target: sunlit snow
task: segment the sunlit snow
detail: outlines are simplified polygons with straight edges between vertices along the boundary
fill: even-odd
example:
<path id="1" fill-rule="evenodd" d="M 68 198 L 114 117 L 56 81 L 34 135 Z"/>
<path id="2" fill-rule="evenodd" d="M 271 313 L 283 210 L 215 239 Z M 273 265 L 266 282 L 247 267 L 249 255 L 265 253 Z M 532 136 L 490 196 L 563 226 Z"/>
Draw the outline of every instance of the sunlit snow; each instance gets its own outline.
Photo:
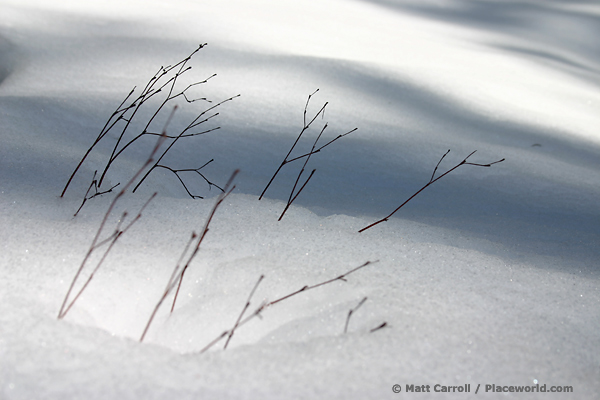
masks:
<path id="1" fill-rule="evenodd" d="M 561 398 L 596 399 L 600 390 L 600 41 L 600 6 L 596 1 L 404 0 L 280 0 L 72 1 L 0 0 L 0 399 L 238 399 Z M 239 168 L 234 190 L 217 210 L 198 253 L 185 275 L 174 311 L 170 315 L 172 293 L 159 310 L 142 344 L 139 339 L 192 232 L 200 233 L 220 191 L 197 176 L 185 177 L 191 191 L 206 198 L 192 200 L 176 177 L 164 169 L 153 171 L 135 194 L 128 190 L 106 222 L 108 236 L 126 209 L 131 220 L 153 192 L 159 192 L 138 221 L 117 242 L 87 288 L 62 320 L 57 318 L 64 297 L 117 190 L 91 199 L 74 218 L 96 169 L 102 169 L 118 136 L 113 131 L 90 153 L 63 198 L 59 196 L 70 175 L 111 114 L 134 86 L 138 92 L 161 66 L 177 63 L 202 44 L 181 84 L 214 77 L 189 92 L 214 102 L 180 103 L 166 132 L 177 133 L 196 112 L 235 95 L 242 95 L 221 105 L 206 126 L 222 129 L 179 141 L 164 161 L 174 168 L 196 168 L 214 158 L 201 172 L 220 187 Z M 261 201 L 257 199 L 301 132 L 307 97 L 317 89 L 306 109 L 309 118 L 329 103 L 295 148 L 297 156 L 308 152 L 325 123 L 321 144 L 358 127 L 311 157 L 300 185 L 313 169 L 317 171 L 279 222 L 303 160 L 284 165 Z M 237 329 L 225 351 L 225 338 L 204 352 L 200 351 L 234 325 L 258 279 L 264 276 L 251 299 L 246 317 L 260 305 L 342 275 L 368 261 L 374 262 L 340 280 L 300 293 L 270 307 Z M 157 139 L 145 138 L 117 158 L 104 187 L 126 183 L 142 165 Z M 489 167 L 463 165 L 421 192 L 388 220 L 358 234 L 359 230 L 389 214 L 430 180 L 437 162 L 450 149 L 435 173 L 441 175 L 476 150 L 468 161 L 483 164 L 506 159 Z M 574 393 L 485 393 L 485 384 L 570 386 Z M 404 393 L 412 385 L 471 385 L 471 393 Z M 170 105 L 152 127 L 164 128 Z M 133 124 L 142 129 L 148 110 Z M 96 264 L 98 251 L 83 275 Z"/>

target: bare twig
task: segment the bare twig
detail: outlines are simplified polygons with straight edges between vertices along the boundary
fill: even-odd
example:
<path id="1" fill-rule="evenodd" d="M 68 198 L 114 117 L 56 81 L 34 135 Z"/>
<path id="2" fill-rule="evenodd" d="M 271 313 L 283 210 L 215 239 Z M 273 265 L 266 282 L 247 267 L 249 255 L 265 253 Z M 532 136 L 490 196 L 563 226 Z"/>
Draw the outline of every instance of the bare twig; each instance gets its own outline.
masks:
<path id="1" fill-rule="evenodd" d="M 269 302 L 265 302 L 262 304 L 251 314 L 237 322 L 234 329 L 237 329 L 251 320 L 256 317 L 260 317 L 262 312 L 268 308 L 274 305 L 292 297 L 300 293 L 340 280 L 345 281 L 347 276 L 371 264 L 377 263 L 378 261 L 368 261 L 361 265 L 347 272 L 332 279 L 310 286 L 307 285 L 296 291 L 286 295 L 276 300 Z M 232 334 L 232 330 L 225 331 L 212 341 L 200 351 L 201 354 L 229 335 Z"/>
<path id="2" fill-rule="evenodd" d="M 125 228 L 121 230 L 120 226 L 127 216 L 127 212 L 124 212 L 113 234 L 103 241 L 97 244 L 93 250 L 97 249 L 108 242 L 110 243 L 96 266 L 90 274 L 85 282 L 69 304 L 64 310 L 61 317 L 64 317 L 86 288 L 93 278 L 95 274 L 99 269 L 109 253 L 119 238 L 136 222 L 141 218 L 143 211 L 158 193 L 155 192 L 142 207 L 136 216 Z"/>
<path id="3" fill-rule="evenodd" d="M 209 189 L 214 186 L 222 192 L 224 190 L 219 186 L 206 178 L 206 176 L 199 171 L 210 163 L 214 161 L 214 159 L 212 159 L 200 167 L 196 169 L 174 169 L 170 167 L 163 165 L 155 165 L 155 168 L 163 168 L 168 170 L 175 174 L 178 179 L 184 188 L 188 195 L 194 199 L 198 198 L 202 199 L 205 197 L 201 196 L 192 194 L 183 180 L 179 174 L 179 173 L 184 172 L 195 172 L 209 185 Z"/>
<path id="4" fill-rule="evenodd" d="M 344 329 L 344 334 L 348 332 L 347 331 L 350 319 L 354 312 L 355 312 L 366 302 L 367 298 L 368 297 L 364 297 L 358 304 L 357 306 L 352 309 L 349 310 L 346 321 Z"/>
<path id="5" fill-rule="evenodd" d="M 216 113 L 207 118 L 202 120 L 200 119 L 208 112 L 223 104 L 240 96 L 239 93 L 238 95 L 231 97 L 216 104 L 201 113 L 189 123 L 187 127 L 182 130 L 179 135 L 175 136 L 172 141 L 158 158 L 154 165 L 150 168 L 133 190 L 134 193 L 141 184 L 155 168 L 161 167 L 169 169 L 174 172 L 174 170 L 159 164 L 164 157 L 180 138 L 193 136 L 213 131 L 220 128 L 219 127 L 202 132 L 193 134 L 187 133 L 191 130 L 195 128 L 199 125 L 207 121 L 211 118 L 218 115 L 218 113 Z M 199 197 L 191 194 L 181 179 L 179 180 L 184 186 L 189 195 L 193 198 Z M 209 163 L 205 163 L 202 167 L 195 169 L 188 169 L 185 171 L 197 171 Z M 204 178 L 211 186 L 213 184 Z M 181 172 L 185 170 L 177 170 Z M 201 174 L 202 177 L 205 177 Z M 179 177 L 179 176 L 175 173 Z"/>
<path id="6" fill-rule="evenodd" d="M 152 131 L 151 126 L 167 106 L 178 100 L 182 100 L 189 104 L 199 101 L 212 102 L 204 97 L 194 98 L 190 95 L 190 90 L 199 85 L 206 83 L 217 74 L 214 74 L 203 80 L 189 84 L 182 89 L 179 84 L 181 77 L 193 68 L 188 65 L 193 56 L 207 45 L 202 43 L 189 55 L 174 65 L 160 67 L 143 88 L 139 94 L 134 95 L 136 88 L 134 87 L 112 114 L 95 140 L 80 161 L 71 175 L 61 194 L 63 196 L 84 162 L 95 147 L 109 132 L 114 133 L 117 138 L 97 180 L 95 175 L 76 215 L 86 202 L 97 195 L 108 192 L 115 187 L 105 190 L 100 190 L 111 167 L 121 154 L 145 136 L 152 136 L 163 135 Z M 180 177 L 179 172 L 196 171 L 209 185 L 209 190 L 212 186 L 219 187 L 198 171 L 202 168 L 174 169 L 160 162 L 179 139 L 194 137 L 218 130 L 221 127 L 204 128 L 204 124 L 220 114 L 214 110 L 225 103 L 234 99 L 240 95 L 237 95 L 214 104 L 196 114 L 184 129 L 175 135 L 166 135 L 165 139 L 170 141 L 169 145 L 162 151 L 157 160 L 134 187 L 133 193 L 155 168 L 165 168 L 173 171 L 188 193 L 193 198 L 201 198 L 201 196 L 193 195 Z M 144 123 L 144 127 L 128 140 L 129 135 L 133 131 L 136 120 L 142 109 L 146 110 L 151 107 L 151 115 Z M 157 99 L 158 103 L 154 102 L 150 105 L 152 99 Z M 90 196 L 93 187 L 96 193 Z"/>
<path id="7" fill-rule="evenodd" d="M 317 144 L 328 125 L 324 125 L 314 142 L 311 150 L 307 153 L 291 158 L 290 157 L 304 133 L 308 130 L 319 115 L 323 116 L 328 103 L 326 102 L 312 118 L 307 119 L 307 109 L 312 97 L 317 93 L 318 89 L 309 95 L 304 108 L 303 117 L 303 127 L 287 154 L 269 181 L 259 197 L 260 201 L 278 174 L 285 165 L 303 158 L 307 158 L 299 172 L 289 196 L 287 203 L 279 219 L 281 220 L 290 206 L 304 188 L 316 170 L 313 170 L 311 174 L 301 186 L 299 190 L 296 192 L 299 182 L 309 160 L 312 155 L 317 153 L 337 140 L 357 130 L 357 127 L 343 134 L 339 135 L 325 144 L 317 148 Z"/>
<path id="8" fill-rule="evenodd" d="M 387 322 L 383 322 L 383 323 L 376 327 L 370 330 L 371 334 L 372 333 L 383 328 L 387 326 Z"/>
<path id="9" fill-rule="evenodd" d="M 125 194 L 128 189 L 143 171 L 153 162 L 153 158 L 158 151 L 164 140 L 164 134 L 157 141 L 147 160 L 142 166 L 118 193 L 110 204 L 105 214 L 86 254 L 72 281 L 59 311 L 58 319 L 64 318 L 67 312 L 72 306 L 91 279 L 90 277 L 83 288 L 71 302 L 68 306 L 69 298 L 74 287 L 86 264 L 91 256 L 97 248 L 108 241 L 112 241 L 111 245 L 94 270 L 91 276 L 96 272 L 108 252 L 123 233 L 119 228 L 121 221 L 115 231 L 109 238 L 101 241 L 101 236 L 108 219 L 120 198 Z M 144 206 L 138 215 L 126 229 L 127 229 L 141 217 L 141 212 L 154 197 L 154 194 Z M 164 132 L 172 117 L 175 110 L 174 109 L 169 118 L 165 124 Z"/>
<path id="10" fill-rule="evenodd" d="M 195 232 L 193 232 L 180 257 L 175 267 L 171 276 L 163 293 L 152 312 L 143 332 L 141 336 L 140 341 L 141 342 L 143 341 L 151 324 L 153 321 L 155 316 L 162 304 L 176 284 L 180 277 L 181 276 L 177 275 L 180 269 L 181 262 L 183 258 L 187 252 L 191 244 L 197 236 Z"/>
<path id="11" fill-rule="evenodd" d="M 69 178 L 60 196 L 63 197 L 72 180 L 78 171 L 85 160 L 94 148 L 100 141 L 114 126 L 119 120 L 123 119 L 123 114 L 127 111 L 132 107 L 135 106 L 135 102 L 128 106 L 124 109 L 121 108 L 127 101 L 135 91 L 135 86 L 117 108 L 105 124 L 100 133 L 94 142 L 86 152 L 78 164 Z"/>
<path id="12" fill-rule="evenodd" d="M 121 132 L 114 146 L 111 154 L 104 168 L 99 181 L 99 186 L 101 186 L 108 170 L 117 157 L 127 148 L 146 134 L 150 126 L 163 108 L 171 101 L 176 98 L 184 96 L 185 91 L 194 85 L 208 82 L 208 80 L 215 76 L 214 74 L 205 80 L 189 85 L 183 90 L 174 94 L 175 87 L 179 78 L 192 68 L 186 65 L 196 53 L 207 44 L 200 44 L 192 53 L 175 65 L 166 67 L 162 67 L 148 83 L 142 93 L 138 96 L 135 107 L 131 107 L 132 113 L 124 119 L 126 123 Z M 148 120 L 142 132 L 121 147 L 119 147 L 132 122 L 133 118 L 145 103 L 153 97 L 162 92 L 164 90 L 168 91 L 165 97 Z M 168 75 L 173 71 L 175 71 L 171 77 Z M 160 81 L 164 77 L 166 81 Z"/>
<path id="13" fill-rule="evenodd" d="M 236 176 L 239 172 L 239 170 L 235 170 L 228 181 L 223 190 L 217 198 L 217 200 L 206 221 L 204 227 L 200 236 L 188 260 L 184 266 L 181 272 L 180 276 L 179 281 L 172 305 L 172 309 L 174 309 L 175 305 L 184 275 L 190 264 L 198 252 L 201 244 L 209 230 L 208 227 L 213 218 L 216 211 L 219 206 L 231 192 L 235 189 L 235 185 L 229 188 Z"/>
<path id="14" fill-rule="evenodd" d="M 434 183 L 459 167 L 463 165 L 469 165 L 483 167 L 489 167 L 495 164 L 505 161 L 504 158 L 500 160 L 485 164 L 467 162 L 468 158 L 472 156 L 476 151 L 472 152 L 459 163 L 444 173 L 435 178 L 435 174 L 439 166 L 442 161 L 450 151 L 449 149 L 441 158 L 438 162 L 429 181 L 420 189 L 410 197 L 403 203 L 398 207 L 391 213 L 385 217 L 373 223 L 358 231 L 359 233 L 364 231 L 380 223 L 388 221 L 391 216 L 392 216 L 403 207 L 411 200 L 428 187 Z"/>
<path id="15" fill-rule="evenodd" d="M 226 349 L 234 333 L 236 328 L 238 327 L 241 320 L 244 314 L 249 307 L 250 305 L 250 301 L 256 290 L 261 281 L 264 279 L 264 275 L 261 275 L 251 292 L 245 305 L 243 309 L 235 323 L 233 327 L 229 332 L 229 334 L 226 342 L 224 346 L 224 349 Z"/>
<path id="16" fill-rule="evenodd" d="M 176 292 L 174 298 L 171 308 L 171 313 L 173 312 L 177 298 L 185 272 L 199 251 L 202 242 L 207 234 L 209 225 L 218 207 L 235 188 L 235 186 L 231 186 L 234 179 L 240 170 L 235 170 L 225 186 L 222 193 L 220 193 L 211 211 L 208 216 L 200 236 L 193 232 L 190 239 L 186 245 L 182 254 L 172 273 L 167 285 L 155 307 L 150 317 L 140 338 L 140 342 L 143 341 L 156 314 L 164 301 L 172 291 L 176 288 Z M 190 248 L 192 248 L 191 253 L 187 254 Z M 185 264 L 181 265 L 184 259 L 186 259 Z"/>
<path id="17" fill-rule="evenodd" d="M 79 212 L 83 207 L 87 201 L 97 196 L 99 196 L 110 192 L 120 184 L 118 183 L 107 190 L 103 191 L 99 191 L 97 184 L 97 180 L 95 178 L 97 173 L 97 169 L 94 173 L 92 181 L 88 189 L 80 206 L 76 212 L 75 211 L 74 217 L 78 215 Z M 94 189 L 94 194 L 93 194 L 88 197 L 88 195 L 92 189 L 93 187 Z"/>
<path id="18" fill-rule="evenodd" d="M 290 192 L 290 197 L 282 213 L 278 219 L 278 221 L 282 221 L 281 220 L 293 202 L 304 188 L 312 177 L 316 171 L 316 169 L 313 169 L 311 173 L 302 186 L 294 196 L 293 199 L 291 196 L 294 192 L 295 186 L 291 193 Z M 302 169 L 299 175 L 295 185 L 297 184 L 300 177 L 304 171 L 304 169 Z"/>

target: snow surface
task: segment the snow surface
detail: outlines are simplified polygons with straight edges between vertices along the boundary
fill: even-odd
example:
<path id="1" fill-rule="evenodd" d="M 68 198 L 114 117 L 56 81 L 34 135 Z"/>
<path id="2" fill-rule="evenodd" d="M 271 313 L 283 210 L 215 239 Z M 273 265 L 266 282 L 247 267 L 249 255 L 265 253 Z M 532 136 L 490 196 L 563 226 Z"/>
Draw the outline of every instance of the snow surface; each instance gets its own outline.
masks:
<path id="1" fill-rule="evenodd" d="M 600 208 L 600 6 L 597 1 L 389 0 L 274 0 L 80 1 L 0 0 L 0 394 L 1 399 L 84 399 L 481 398 L 597 398 L 600 388 Z M 73 219 L 93 172 L 106 160 L 113 135 L 93 152 L 62 199 L 61 188 L 110 115 L 133 86 L 143 86 L 161 65 L 176 63 L 202 43 L 209 43 L 192 59 L 190 76 L 199 80 L 218 74 L 196 92 L 216 101 L 241 93 L 241 97 L 222 105 L 212 125 L 223 129 L 184 142 L 168 161 L 176 168 L 196 167 L 213 158 L 203 172 L 222 186 L 235 168 L 241 169 L 235 189 L 218 210 L 198 255 L 186 275 L 174 314 L 163 305 L 143 344 L 137 341 L 192 231 L 200 231 L 218 193 L 198 180 L 190 186 L 208 198 L 192 201 L 173 175 L 156 170 L 135 194 L 127 193 L 109 220 L 109 232 L 124 209 L 134 214 L 154 190 L 159 193 L 138 222 L 119 241 L 85 292 L 63 320 L 56 319 L 60 305 L 114 194 L 91 199 Z M 310 115 L 329 102 L 319 126 L 329 123 L 322 140 L 359 128 L 312 157 L 307 168 L 318 170 L 283 219 L 278 223 L 299 164 L 287 164 L 261 202 L 258 197 L 301 129 L 306 97 L 319 87 L 308 108 Z M 265 276 L 251 301 L 251 307 L 338 276 L 368 261 L 380 260 L 340 280 L 282 301 L 238 329 L 225 352 L 222 341 L 203 354 L 198 351 L 234 324 L 260 274 Z M 438 160 L 450 148 L 437 173 L 442 173 L 476 150 L 472 163 L 507 160 L 489 168 L 462 166 L 428 188 L 386 222 L 359 234 L 358 230 L 388 214 L 428 181 Z M 146 158 L 153 143 L 146 142 L 121 156 L 108 178 L 111 184 L 127 181 Z M 525 393 L 485 394 L 483 384 L 573 386 L 574 394 Z M 472 393 L 404 394 L 406 384 L 471 385 Z M 169 130 L 181 127 L 199 102 L 177 112 Z M 344 335 L 346 315 L 365 297 L 369 298 L 354 314 Z M 298 151 L 308 151 L 317 131 L 310 131 Z M 394 384 L 403 385 L 401 395 L 391 391 Z M 369 332 L 386 321 L 386 328 Z"/>

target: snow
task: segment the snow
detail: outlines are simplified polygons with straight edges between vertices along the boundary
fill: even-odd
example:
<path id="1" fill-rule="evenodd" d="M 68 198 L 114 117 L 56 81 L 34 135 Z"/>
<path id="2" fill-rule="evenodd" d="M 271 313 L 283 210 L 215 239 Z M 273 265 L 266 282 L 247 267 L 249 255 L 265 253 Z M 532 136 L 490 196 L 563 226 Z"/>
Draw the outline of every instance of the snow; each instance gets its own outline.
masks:
<path id="1" fill-rule="evenodd" d="M 598 261 L 600 257 L 600 50 L 598 42 L 600 7 L 596 1 L 333 0 L 307 1 L 79 1 L 0 0 L 0 399 L 323 398 L 571 398 L 563 393 L 484 393 L 485 384 L 571 386 L 577 399 L 595 399 L 600 388 L 600 302 Z M 237 167 L 236 187 L 218 209 L 200 251 L 186 273 L 175 310 L 169 316 L 172 294 L 161 308 L 143 343 L 138 340 L 192 232 L 200 232 L 219 192 L 188 176 L 191 188 L 206 198 L 192 200 L 172 174 L 156 169 L 134 195 L 128 191 L 107 221 L 106 237 L 126 209 L 130 220 L 155 190 L 158 194 L 137 222 L 119 240 L 81 297 L 63 319 L 57 319 L 60 305 L 116 191 L 88 201 L 74 218 L 95 169 L 101 169 L 117 136 L 109 134 L 86 160 L 63 199 L 59 195 L 66 181 L 117 105 L 135 85 L 139 90 L 160 67 L 182 60 L 203 42 L 209 44 L 193 57 L 188 79 L 200 80 L 218 74 L 193 92 L 217 102 L 238 94 L 242 96 L 218 107 L 219 115 L 209 123 L 222 128 L 179 145 L 167 160 L 175 168 L 195 168 L 214 158 L 202 172 L 221 187 Z M 296 153 L 308 152 L 320 128 L 328 122 L 321 144 L 355 127 L 359 129 L 312 156 L 306 169 L 317 172 L 282 219 L 278 222 L 301 164 L 286 164 L 261 201 L 257 199 L 301 130 L 306 98 L 318 88 L 307 109 L 312 116 L 328 101 L 325 113 L 300 143 Z M 248 315 L 261 304 L 344 274 L 368 261 L 377 261 L 336 282 L 303 292 L 268 308 L 237 330 L 223 352 L 224 339 L 204 353 L 200 351 L 234 325 L 260 275 L 265 277 L 252 297 Z M 154 138 L 126 151 L 110 171 L 106 185 L 125 184 L 148 157 Z M 358 230 L 386 216 L 429 181 L 435 165 L 449 148 L 437 175 L 453 167 L 476 149 L 469 162 L 484 163 L 507 159 L 488 168 L 463 165 L 423 191 L 387 221 L 358 234 Z M 471 385 L 471 393 L 405 394 L 406 385 Z M 180 104 L 167 131 L 175 132 L 208 103 Z M 354 313 L 344 334 L 347 314 L 367 296 L 368 300 Z M 402 385 L 401 395 L 391 391 L 394 384 Z"/>

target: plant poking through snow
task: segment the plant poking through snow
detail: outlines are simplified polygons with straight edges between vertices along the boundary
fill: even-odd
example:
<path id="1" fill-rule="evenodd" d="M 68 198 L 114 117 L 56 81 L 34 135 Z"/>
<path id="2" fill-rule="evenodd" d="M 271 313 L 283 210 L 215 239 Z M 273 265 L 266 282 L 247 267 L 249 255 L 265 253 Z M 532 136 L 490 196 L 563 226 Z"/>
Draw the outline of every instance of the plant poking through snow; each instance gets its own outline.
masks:
<path id="1" fill-rule="evenodd" d="M 344 330 L 344 334 L 347 333 L 348 328 L 350 319 L 353 314 L 354 313 L 366 302 L 367 298 L 368 297 L 364 297 L 358 304 L 357 306 L 352 309 L 350 309 L 347 316 L 345 325 Z"/>
<path id="2" fill-rule="evenodd" d="M 101 196 L 102 195 L 110 192 L 120 184 L 118 183 L 115 185 L 104 191 L 100 191 L 98 188 L 98 183 L 96 179 L 97 171 L 98 170 L 94 171 L 92 182 L 91 182 L 79 208 L 74 215 L 75 217 L 83 207 L 87 201 L 97 196 Z M 93 194 L 90 195 L 90 192 L 93 188 L 94 190 Z"/>
<path id="3" fill-rule="evenodd" d="M 98 194 L 109 170 L 115 161 L 124 151 L 144 137 L 161 135 L 152 130 L 152 125 L 163 109 L 177 100 L 183 99 L 186 103 L 190 104 L 200 100 L 211 103 L 207 98 L 190 98 L 189 92 L 194 87 L 208 82 L 215 74 L 206 79 L 189 84 L 182 89 L 178 85 L 180 78 L 193 67 L 187 65 L 194 55 L 207 44 L 202 44 L 188 56 L 174 65 L 160 68 L 146 84 L 140 94 L 134 98 L 135 86 L 112 114 L 92 144 L 81 159 L 69 178 L 61 194 L 63 196 L 82 165 L 92 151 L 109 133 L 114 134 L 117 138 L 110 155 L 97 181 L 94 174 L 93 181 L 89 188 L 95 187 L 96 194 L 88 198 L 89 190 L 84 199 L 83 203 Z M 133 191 L 137 189 L 142 181 L 156 168 L 164 168 L 174 173 L 192 198 L 202 197 L 192 194 L 180 176 L 180 172 L 196 172 L 211 187 L 219 187 L 207 179 L 199 170 L 210 163 L 210 161 L 199 168 L 175 169 L 160 163 L 167 153 L 181 139 L 197 136 L 220 129 L 220 127 L 205 127 L 206 122 L 220 114 L 214 110 L 224 103 L 234 99 L 237 95 L 217 103 L 201 111 L 176 135 L 167 135 L 165 139 L 171 142 L 158 158 L 156 162 L 142 178 Z M 140 111 L 149 109 L 150 117 L 145 121 L 141 132 L 135 133 L 134 121 Z"/>
<path id="4" fill-rule="evenodd" d="M 307 119 L 307 111 L 311 98 L 318 90 L 309 95 L 304 108 L 303 117 L 303 127 L 301 131 L 284 159 L 264 189 L 259 198 L 260 201 L 274 180 L 277 175 L 286 164 L 305 158 L 304 163 L 295 181 L 291 191 L 286 205 L 279 219 L 281 220 L 292 203 L 293 203 L 312 177 L 316 170 L 314 169 L 296 192 L 296 190 L 307 165 L 312 155 L 318 153 L 324 148 L 328 146 L 337 140 L 357 130 L 356 128 L 338 136 L 321 146 L 317 147 L 318 142 L 328 125 L 329 124 L 325 124 L 317 136 L 310 151 L 304 154 L 290 158 L 293 151 L 299 142 L 304 133 L 310 128 L 320 114 L 323 118 L 328 102 L 326 102 L 312 118 Z"/>
<path id="5" fill-rule="evenodd" d="M 390 214 L 383 218 L 365 227 L 358 231 L 360 233 L 381 223 L 388 221 L 390 217 L 391 217 L 411 200 L 428 187 L 445 176 L 459 167 L 463 165 L 469 165 L 481 167 L 489 167 L 495 164 L 505 161 L 504 158 L 500 160 L 485 164 L 476 163 L 472 163 L 467 161 L 476 151 L 472 152 L 459 163 L 447 171 L 436 178 L 435 175 L 439 166 L 442 161 L 450 151 L 449 149 L 440 159 L 437 164 L 433 171 L 432 175 L 429 181 L 420 189 L 410 197 Z"/>
<path id="6" fill-rule="evenodd" d="M 193 232 L 180 257 L 180 258 L 173 271 L 165 289 L 155 307 L 140 338 L 140 342 L 143 341 L 155 316 L 162 304 L 173 290 L 176 290 L 171 309 L 171 313 L 174 309 L 184 275 L 189 266 L 200 250 L 200 246 L 209 230 L 209 226 L 219 206 L 225 199 L 236 187 L 231 185 L 240 170 L 235 170 L 217 199 L 206 220 L 200 236 Z M 187 255 L 185 263 L 182 267 L 182 262 Z M 187 254 L 191 246 L 192 250 L 191 253 Z"/>
<path id="7" fill-rule="evenodd" d="M 250 293 L 248 298 L 242 311 L 238 317 L 233 327 L 229 332 L 226 342 L 224 346 L 224 350 L 226 349 L 235 331 L 239 325 L 243 317 L 243 316 L 251 304 L 250 301 L 256 290 L 258 286 L 264 278 L 264 275 L 261 275 Z"/>
<path id="8" fill-rule="evenodd" d="M 261 276 L 252 291 L 241 314 L 238 318 L 233 328 L 225 331 L 206 346 L 199 352 L 202 353 L 209 349 L 220 341 L 226 337 L 228 338 L 224 348 L 226 348 L 235 330 L 248 322 L 255 317 L 260 317 L 262 312 L 268 308 L 274 305 L 290 298 L 296 295 L 334 282 L 340 280 L 345 282 L 347 276 L 367 266 L 379 262 L 377 261 L 368 261 L 361 265 L 339 276 L 311 286 L 306 285 L 299 289 L 276 300 L 269 302 L 262 302 L 260 306 L 253 312 L 245 318 L 241 319 L 249 307 L 251 298 L 256 290 L 257 287 L 264 277 Z M 384 322 L 380 327 L 370 331 L 374 331 L 386 325 Z"/>
<path id="9" fill-rule="evenodd" d="M 162 133 L 145 163 L 141 167 L 120 191 L 119 191 L 110 204 L 104 216 L 88 250 L 71 283 L 62 304 L 58 314 L 58 319 L 63 319 L 89 284 L 109 253 L 116 243 L 118 239 L 140 219 L 143 211 L 150 202 L 156 196 L 155 192 L 142 207 L 134 219 L 129 222 L 125 227 L 122 227 L 127 216 L 127 211 L 123 212 L 114 230 L 108 237 L 101 239 L 102 234 L 107 223 L 109 217 L 120 199 L 139 176 L 153 161 L 155 155 L 166 138 L 166 128 L 175 111 L 174 109 L 168 120 Z M 74 297 L 70 299 L 73 290 L 86 265 L 95 251 L 108 244 L 108 246 L 87 279 Z"/>

